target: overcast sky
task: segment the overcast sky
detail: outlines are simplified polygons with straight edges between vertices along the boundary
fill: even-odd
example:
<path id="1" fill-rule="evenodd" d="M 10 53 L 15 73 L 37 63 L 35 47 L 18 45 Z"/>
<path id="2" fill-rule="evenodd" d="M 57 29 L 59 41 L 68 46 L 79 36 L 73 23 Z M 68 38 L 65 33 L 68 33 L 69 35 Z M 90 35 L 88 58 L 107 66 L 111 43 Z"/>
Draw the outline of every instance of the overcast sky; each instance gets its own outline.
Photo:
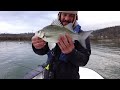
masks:
<path id="1" fill-rule="evenodd" d="M 53 20 L 57 18 L 58 11 L 0 11 L 0 33 L 21 33 L 34 32 L 38 30 L 43 28 L 45 26 L 50 24 Z M 120 25 L 120 11 L 79 11 L 78 16 L 78 22 L 81 26 L 83 30 L 87 31 L 90 30 L 94 30 L 103 28 L 111 26 Z"/>

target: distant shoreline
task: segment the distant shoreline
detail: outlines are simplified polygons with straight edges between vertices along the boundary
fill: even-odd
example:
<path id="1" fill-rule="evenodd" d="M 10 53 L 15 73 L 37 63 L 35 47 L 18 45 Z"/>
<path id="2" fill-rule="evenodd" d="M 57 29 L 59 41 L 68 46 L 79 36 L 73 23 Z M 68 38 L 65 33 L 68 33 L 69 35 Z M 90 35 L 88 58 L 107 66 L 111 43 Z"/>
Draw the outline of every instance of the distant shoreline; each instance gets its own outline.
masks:
<path id="1" fill-rule="evenodd" d="M 106 41 L 107 42 L 116 41 L 120 42 L 120 26 L 114 26 L 116 27 L 112 27 L 96 30 L 94 30 L 90 36 L 91 41 Z M 16 41 L 30 41 L 32 37 L 33 35 L 34 37 L 34 33 L 26 33 L 14 34 L 4 33 L 0 33 L 0 41 L 4 41 L 9 40 L 14 41 L 18 40 Z"/>
<path id="2" fill-rule="evenodd" d="M 34 35 L 34 33 L 23 33 L 21 34 L 0 34 L 0 41 L 31 41 L 31 39 Z M 105 42 L 118 41 L 120 42 L 120 38 L 111 38 L 113 39 L 109 38 L 105 38 L 101 37 L 97 38 L 99 37 L 93 34 L 93 36 L 90 36 L 90 40 L 93 41 L 100 41 Z"/>
<path id="3" fill-rule="evenodd" d="M 34 34 L 35 33 L 24 33 L 20 34 L 0 34 L 0 41 L 9 41 L 7 40 L 12 41 L 30 41 L 32 37 Z"/>

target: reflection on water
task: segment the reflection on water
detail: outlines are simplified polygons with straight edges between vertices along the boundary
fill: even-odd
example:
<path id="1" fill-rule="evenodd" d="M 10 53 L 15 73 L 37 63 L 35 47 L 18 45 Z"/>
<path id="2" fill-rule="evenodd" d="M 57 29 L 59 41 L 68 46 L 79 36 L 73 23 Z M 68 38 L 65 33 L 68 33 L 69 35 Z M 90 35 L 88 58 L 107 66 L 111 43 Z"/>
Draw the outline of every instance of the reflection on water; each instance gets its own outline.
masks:
<path id="1" fill-rule="evenodd" d="M 102 47 L 104 47 L 113 49 L 117 49 L 120 48 L 120 41 L 118 40 L 100 40 L 98 41 L 92 41 L 91 40 L 92 44 Z"/>
<path id="2" fill-rule="evenodd" d="M 31 42 L 11 42 L 7 41 L 9 42 L 0 42 L 0 75 L 0 79 L 5 79 L 3 78 L 10 79 L 18 79 L 23 78 L 26 73 L 37 67 L 37 66 L 46 62 L 47 57 L 46 55 L 42 56 L 37 55 L 32 51 Z M 92 52 L 90 58 L 89 62 L 88 63 L 85 67 L 86 67 L 90 68 L 94 70 L 100 74 L 104 77 L 108 79 L 120 79 L 120 48 L 120 43 L 108 42 L 109 41 L 105 42 L 102 41 L 98 42 L 92 42 L 91 45 Z"/>

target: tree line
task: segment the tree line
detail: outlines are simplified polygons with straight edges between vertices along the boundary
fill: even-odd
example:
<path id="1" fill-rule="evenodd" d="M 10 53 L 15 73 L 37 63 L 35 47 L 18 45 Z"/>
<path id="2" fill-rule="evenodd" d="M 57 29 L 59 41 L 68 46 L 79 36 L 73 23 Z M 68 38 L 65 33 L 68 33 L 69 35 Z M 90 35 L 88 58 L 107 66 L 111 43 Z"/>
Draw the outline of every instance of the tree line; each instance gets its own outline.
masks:
<path id="1" fill-rule="evenodd" d="M 115 26 L 113 27 L 109 27 L 97 30 L 94 30 L 94 31 L 91 36 L 90 35 L 91 40 L 104 40 L 109 39 L 113 40 L 117 39 L 115 40 L 120 40 L 120 26 Z M 25 41 L 30 41 L 31 39 L 34 34 L 35 33 L 28 33 L 14 34 L 9 34 L 1 33 L 0 36 L 0 41 L 10 40 Z"/>
<path id="2" fill-rule="evenodd" d="M 106 40 L 107 39 L 116 40 L 120 39 L 120 26 L 112 26 L 114 27 L 109 27 L 97 30 L 95 30 L 92 34 L 91 39 L 94 40 Z"/>
<path id="3" fill-rule="evenodd" d="M 32 37 L 34 34 L 35 33 L 29 33 L 15 34 L 7 34 L 3 33 L 1 34 L 0 35 L 0 41 L 4 41 L 8 40 L 15 41 L 13 40 L 18 41 L 30 41 Z"/>

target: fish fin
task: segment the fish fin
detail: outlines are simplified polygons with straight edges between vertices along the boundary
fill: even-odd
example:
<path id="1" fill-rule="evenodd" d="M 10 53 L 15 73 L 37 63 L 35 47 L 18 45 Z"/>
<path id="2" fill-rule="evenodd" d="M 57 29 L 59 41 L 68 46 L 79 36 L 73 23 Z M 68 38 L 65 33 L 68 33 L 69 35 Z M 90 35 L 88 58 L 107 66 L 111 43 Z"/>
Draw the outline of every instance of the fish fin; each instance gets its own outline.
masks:
<path id="1" fill-rule="evenodd" d="M 78 40 L 85 49 L 86 49 L 86 45 L 85 41 L 93 31 L 83 31 L 79 34 L 78 39 Z"/>
<path id="2" fill-rule="evenodd" d="M 73 24 L 71 23 L 67 24 L 69 25 L 63 26 L 66 28 L 74 33 L 75 33 L 73 30 L 73 26 L 72 28 Z"/>
<path id="3" fill-rule="evenodd" d="M 48 46 L 51 51 L 56 45 L 56 43 L 50 43 L 49 41 Z"/>
<path id="4" fill-rule="evenodd" d="M 59 20 L 55 19 L 57 20 L 55 20 L 50 24 L 53 25 L 62 26 L 62 25 Z"/>

